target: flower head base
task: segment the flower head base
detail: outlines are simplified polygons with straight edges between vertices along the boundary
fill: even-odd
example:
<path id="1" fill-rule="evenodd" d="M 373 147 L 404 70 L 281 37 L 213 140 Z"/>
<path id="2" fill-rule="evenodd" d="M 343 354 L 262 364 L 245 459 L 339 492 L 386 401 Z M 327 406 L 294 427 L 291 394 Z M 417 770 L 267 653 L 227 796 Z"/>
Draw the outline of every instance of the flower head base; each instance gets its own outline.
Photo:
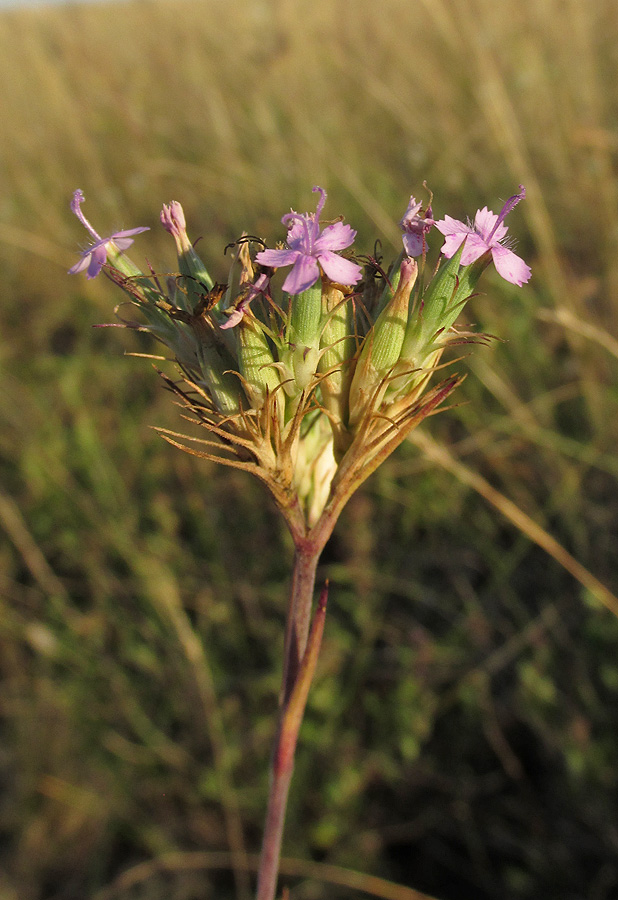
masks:
<path id="1" fill-rule="evenodd" d="M 399 224 L 403 233 L 402 237 L 405 253 L 411 257 L 419 256 L 427 251 L 426 235 L 435 224 L 432 214 L 431 206 L 429 205 L 422 216 L 422 204 L 416 201 L 415 197 L 411 196 L 407 210 Z"/>
<path id="2" fill-rule="evenodd" d="M 282 223 L 288 225 L 287 249 L 264 250 L 257 254 L 256 261 L 260 264 L 278 268 L 291 265 L 292 269 L 283 284 L 283 291 L 295 296 L 315 284 L 320 275 L 319 265 L 331 281 L 345 285 L 355 285 L 362 276 L 362 268 L 351 261 L 338 256 L 337 252 L 350 246 L 355 238 L 357 232 L 341 222 L 335 222 L 321 230 L 319 224 L 320 216 L 326 201 L 326 193 L 321 187 L 314 187 L 313 191 L 321 194 L 315 214 L 306 213 L 301 215 L 293 211 L 283 216 Z"/>
<path id="3" fill-rule="evenodd" d="M 503 223 L 506 216 L 525 196 L 525 189 L 522 184 L 518 193 L 509 198 L 497 216 L 486 207 L 477 211 L 473 225 L 463 223 L 448 216 L 434 224 L 447 238 L 441 251 L 447 259 L 451 258 L 465 241 L 460 262 L 461 266 L 468 266 L 487 253 L 490 253 L 499 275 L 510 283 L 520 286 L 529 280 L 531 273 L 529 266 L 504 243 L 508 229 Z"/>
<path id="4" fill-rule="evenodd" d="M 106 238 L 101 238 L 88 221 L 81 210 L 81 205 L 85 199 L 82 191 L 78 189 L 74 193 L 71 205 L 71 209 L 94 239 L 95 243 L 82 252 L 80 260 L 69 270 L 69 274 L 76 274 L 86 270 L 88 279 L 96 278 L 107 261 L 107 256 L 110 251 L 118 253 L 129 248 L 133 242 L 135 235 L 147 231 L 149 227 L 140 227 L 133 229 L 116 232 Z"/>

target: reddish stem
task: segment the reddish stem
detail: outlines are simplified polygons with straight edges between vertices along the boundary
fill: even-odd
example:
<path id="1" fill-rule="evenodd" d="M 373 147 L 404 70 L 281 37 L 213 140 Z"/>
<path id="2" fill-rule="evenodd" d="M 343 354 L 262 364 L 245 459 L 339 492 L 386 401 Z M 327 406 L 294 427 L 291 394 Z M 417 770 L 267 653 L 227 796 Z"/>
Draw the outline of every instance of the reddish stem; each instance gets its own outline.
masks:
<path id="1" fill-rule="evenodd" d="M 304 538 L 297 541 L 296 546 L 286 625 L 282 687 L 280 701 L 284 708 L 294 687 L 307 642 L 317 567 L 322 548 L 309 538 Z"/>
<path id="2" fill-rule="evenodd" d="M 317 528 L 307 536 L 297 539 L 287 621 L 280 719 L 273 750 L 270 789 L 258 877 L 257 900 L 275 900 L 281 847 L 287 800 L 293 769 L 296 744 L 309 690 L 316 666 L 325 619 L 327 587 L 322 590 L 310 631 L 311 612 L 317 566 L 321 552 L 333 528 Z"/>

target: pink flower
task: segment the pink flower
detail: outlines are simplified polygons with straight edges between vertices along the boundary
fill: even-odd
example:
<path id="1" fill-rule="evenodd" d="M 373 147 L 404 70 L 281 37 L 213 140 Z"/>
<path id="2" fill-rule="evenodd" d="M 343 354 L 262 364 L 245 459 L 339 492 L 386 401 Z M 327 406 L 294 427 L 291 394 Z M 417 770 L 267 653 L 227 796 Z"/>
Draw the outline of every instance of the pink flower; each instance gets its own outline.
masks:
<path id="1" fill-rule="evenodd" d="M 69 270 L 69 274 L 76 274 L 87 269 L 87 279 L 96 277 L 107 260 L 108 245 L 113 244 L 116 249 L 122 251 L 128 248 L 133 242 L 134 236 L 149 229 L 145 227 L 116 232 L 106 238 L 101 238 L 85 217 L 80 208 L 85 199 L 82 191 L 78 189 L 74 193 L 70 208 L 94 239 L 95 243 L 82 252 L 80 260 Z"/>
<path id="2" fill-rule="evenodd" d="M 253 299 L 260 294 L 267 294 L 269 285 L 269 276 L 263 273 L 259 275 L 254 284 L 251 284 L 245 295 L 236 307 L 231 311 L 228 319 L 220 326 L 222 330 L 230 329 L 234 327 L 243 319 L 246 310 Z"/>
<path id="3" fill-rule="evenodd" d="M 473 226 L 454 219 L 447 215 L 444 219 L 436 222 L 436 226 L 446 237 L 442 252 L 446 258 L 451 258 L 465 240 L 461 258 L 461 265 L 468 266 L 486 253 L 490 252 L 499 275 L 509 282 L 520 286 L 528 281 L 531 275 L 531 268 L 504 243 L 508 229 L 503 223 L 506 216 L 525 195 L 525 188 L 521 184 L 519 193 L 509 198 L 498 216 L 485 207 L 477 211 Z"/>
<path id="4" fill-rule="evenodd" d="M 301 215 L 293 211 L 283 216 L 282 222 L 288 226 L 287 249 L 269 249 L 261 251 L 256 255 L 256 260 L 259 264 L 278 268 L 289 265 L 293 267 L 287 276 L 282 287 L 285 292 L 295 295 L 300 293 L 315 283 L 320 276 L 320 266 L 328 277 L 334 282 L 347 285 L 355 284 L 360 280 L 362 273 L 361 267 L 351 261 L 338 256 L 336 252 L 346 248 L 352 244 L 357 232 L 341 222 L 336 222 L 320 230 L 319 219 L 326 200 L 326 193 L 321 187 L 314 187 L 313 191 L 321 194 L 315 214 L 308 213 Z"/>
<path id="5" fill-rule="evenodd" d="M 435 223 L 433 219 L 431 206 L 427 207 L 424 215 L 418 215 L 422 204 L 416 201 L 415 197 L 411 195 L 407 211 L 399 224 L 403 232 L 403 243 L 406 254 L 411 257 L 416 257 L 427 251 L 427 244 L 425 236 Z"/>

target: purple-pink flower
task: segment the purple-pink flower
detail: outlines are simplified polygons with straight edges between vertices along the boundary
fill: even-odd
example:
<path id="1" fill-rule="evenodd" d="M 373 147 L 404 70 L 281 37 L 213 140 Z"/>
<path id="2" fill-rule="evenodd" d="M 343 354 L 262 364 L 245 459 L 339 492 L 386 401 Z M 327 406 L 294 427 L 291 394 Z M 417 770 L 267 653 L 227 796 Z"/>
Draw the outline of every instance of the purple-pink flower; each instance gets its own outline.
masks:
<path id="1" fill-rule="evenodd" d="M 355 239 L 356 231 L 341 222 L 336 222 L 327 226 L 321 230 L 319 224 L 320 216 L 326 200 L 326 192 L 321 187 L 314 187 L 313 191 L 321 194 L 315 213 L 298 214 L 294 210 L 282 217 L 282 223 L 288 226 L 287 249 L 267 249 L 259 252 L 256 256 L 256 260 L 259 264 L 278 268 L 291 265 L 292 269 L 288 274 L 281 288 L 286 292 L 295 295 L 300 293 L 314 284 L 320 276 L 320 266 L 331 281 L 346 285 L 356 284 L 361 278 L 362 270 L 359 265 L 338 255 L 337 252 L 350 246 Z"/>
<path id="2" fill-rule="evenodd" d="M 81 210 L 81 205 L 85 199 L 82 191 L 78 189 L 74 193 L 71 204 L 71 209 L 94 239 L 95 243 L 82 252 L 80 260 L 69 270 L 69 274 L 76 274 L 87 269 L 87 279 L 96 277 L 107 260 L 108 245 L 112 243 L 120 251 L 127 249 L 133 242 L 134 236 L 149 229 L 148 227 L 141 227 L 129 230 L 115 232 L 109 237 L 101 238 L 86 218 Z"/>
<path id="3" fill-rule="evenodd" d="M 415 197 L 411 196 L 407 210 L 399 224 L 403 232 L 402 238 L 406 254 L 411 257 L 416 257 L 427 251 L 427 244 L 425 236 L 435 223 L 432 217 L 432 209 L 429 205 L 423 215 L 419 215 L 422 204 L 416 201 Z"/>
<path id="4" fill-rule="evenodd" d="M 255 283 L 250 285 L 245 295 L 238 304 L 231 312 L 228 319 L 220 326 L 222 330 L 230 329 L 236 326 L 242 320 L 249 305 L 259 294 L 267 294 L 269 287 L 269 276 L 263 273 L 256 279 Z"/>
<path id="5" fill-rule="evenodd" d="M 531 275 L 531 268 L 504 243 L 508 229 L 503 223 L 506 216 L 525 196 L 525 187 L 521 185 L 518 193 L 509 198 L 497 216 L 486 207 L 477 211 L 473 225 L 465 224 L 446 215 L 444 219 L 436 222 L 436 226 L 446 237 L 442 252 L 446 258 L 451 258 L 465 240 L 461 258 L 461 265 L 469 265 L 486 253 L 490 252 L 499 275 L 511 283 L 520 286 L 528 281 Z"/>

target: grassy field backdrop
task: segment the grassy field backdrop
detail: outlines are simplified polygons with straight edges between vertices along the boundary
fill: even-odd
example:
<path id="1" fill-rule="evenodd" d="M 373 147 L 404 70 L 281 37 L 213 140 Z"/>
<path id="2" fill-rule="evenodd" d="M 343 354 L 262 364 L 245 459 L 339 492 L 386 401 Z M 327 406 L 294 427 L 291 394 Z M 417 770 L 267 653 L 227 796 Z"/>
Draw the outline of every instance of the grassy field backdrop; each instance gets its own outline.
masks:
<path id="1" fill-rule="evenodd" d="M 368 891 L 397 900 L 414 900 L 413 888 L 446 900 L 607 900 L 618 896 L 618 489 L 618 21 L 614 0 L 270 0 L 139 3 L 4 12 L 0 17 L 0 278 L 1 282 L 0 543 L 0 900 L 247 900 L 241 857 L 259 848 L 279 677 L 289 540 L 262 490 L 244 477 L 200 463 L 164 444 L 148 426 L 178 426 L 178 414 L 146 361 L 122 355 L 151 347 L 131 334 L 90 327 L 109 320 L 118 297 L 108 281 L 66 277 L 84 235 L 67 204 L 76 186 L 86 193 L 86 213 L 100 230 L 151 225 L 132 255 L 166 272 L 175 268 L 171 242 L 157 223 L 161 203 L 180 199 L 214 277 L 225 281 L 224 245 L 245 229 L 274 242 L 286 209 L 312 209 L 314 183 L 328 188 L 330 215 L 341 213 L 360 231 L 356 247 L 369 252 L 377 236 L 388 251 L 398 243 L 397 221 L 425 178 L 435 195 L 434 212 L 463 218 L 485 204 L 494 209 L 523 182 L 529 195 L 508 222 L 534 277 L 521 291 L 489 274 L 468 316 L 502 340 L 458 365 L 469 373 L 455 409 L 433 419 L 370 480 L 345 513 L 320 571 L 331 579 L 331 606 L 318 677 L 303 728 L 284 849 L 292 900 L 344 900 Z M 355 869 L 400 884 L 398 889 L 345 874 Z"/>

